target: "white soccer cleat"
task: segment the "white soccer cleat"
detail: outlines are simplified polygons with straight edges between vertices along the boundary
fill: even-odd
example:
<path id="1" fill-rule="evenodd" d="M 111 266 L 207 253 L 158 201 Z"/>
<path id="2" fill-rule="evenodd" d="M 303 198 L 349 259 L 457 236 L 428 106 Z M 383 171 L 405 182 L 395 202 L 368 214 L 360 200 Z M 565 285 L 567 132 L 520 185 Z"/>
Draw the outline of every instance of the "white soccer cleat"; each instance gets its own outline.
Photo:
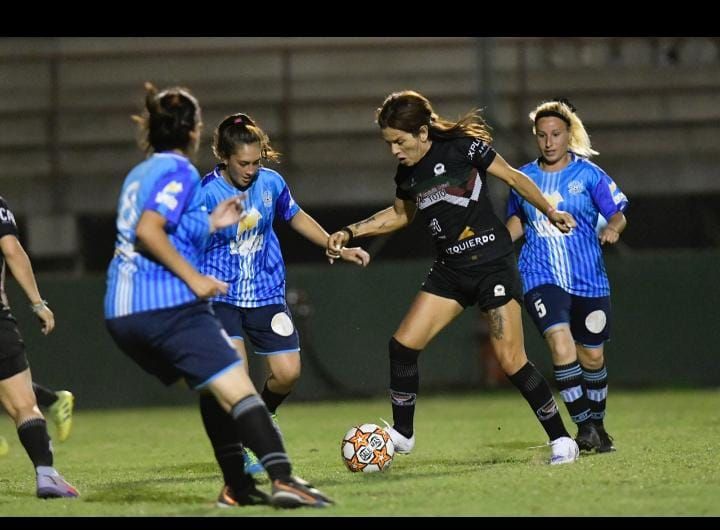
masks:
<path id="1" fill-rule="evenodd" d="M 557 439 L 549 442 L 552 454 L 549 463 L 551 465 L 556 465 L 572 463 L 576 461 L 579 457 L 579 448 L 575 440 L 569 437 L 561 437 Z"/>
<path id="2" fill-rule="evenodd" d="M 413 449 L 415 445 L 415 433 L 409 439 L 403 435 L 392 427 L 387 421 L 381 418 L 381 420 L 386 426 L 384 429 L 390 437 L 394 445 L 395 452 L 402 454 L 409 454 Z"/>

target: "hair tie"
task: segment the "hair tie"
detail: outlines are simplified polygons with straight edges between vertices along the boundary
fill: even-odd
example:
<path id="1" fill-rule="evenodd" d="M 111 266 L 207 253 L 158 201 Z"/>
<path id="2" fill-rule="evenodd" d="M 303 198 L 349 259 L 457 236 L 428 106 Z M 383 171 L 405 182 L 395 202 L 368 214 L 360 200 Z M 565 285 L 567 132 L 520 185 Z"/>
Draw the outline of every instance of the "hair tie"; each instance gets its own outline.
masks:
<path id="1" fill-rule="evenodd" d="M 243 122 L 243 118 L 241 117 L 237 117 L 233 122 L 233 124 L 242 124 Z"/>

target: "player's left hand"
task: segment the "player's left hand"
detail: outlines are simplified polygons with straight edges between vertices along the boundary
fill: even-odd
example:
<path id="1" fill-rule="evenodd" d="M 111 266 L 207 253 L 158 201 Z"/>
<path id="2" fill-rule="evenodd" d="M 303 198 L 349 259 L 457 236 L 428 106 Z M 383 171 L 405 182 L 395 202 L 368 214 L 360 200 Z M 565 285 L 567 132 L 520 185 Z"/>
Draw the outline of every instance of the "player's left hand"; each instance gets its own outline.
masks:
<path id="1" fill-rule="evenodd" d="M 50 308 L 46 304 L 45 306 L 34 312 L 41 324 L 41 330 L 44 335 L 48 335 L 51 331 L 52 332 L 55 326 L 55 321 L 54 314 Z"/>
<path id="2" fill-rule="evenodd" d="M 604 245 L 605 243 L 614 244 L 619 240 L 620 236 L 619 232 L 610 226 L 606 226 L 600 233 L 599 238 L 601 245 Z"/>

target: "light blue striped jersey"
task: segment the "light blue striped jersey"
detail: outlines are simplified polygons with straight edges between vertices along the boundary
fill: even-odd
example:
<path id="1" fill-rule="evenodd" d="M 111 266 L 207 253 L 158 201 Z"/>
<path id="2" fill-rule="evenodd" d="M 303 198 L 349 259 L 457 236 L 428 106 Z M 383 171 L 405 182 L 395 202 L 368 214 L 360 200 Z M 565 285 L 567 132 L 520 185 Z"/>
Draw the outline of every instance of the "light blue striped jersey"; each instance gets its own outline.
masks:
<path id="1" fill-rule="evenodd" d="M 539 211 L 512 189 L 507 206 L 507 218 L 517 215 L 523 223 L 525 238 L 518 264 L 525 292 L 544 284 L 557 285 L 570 294 L 587 297 L 609 296 L 610 288 L 596 231 L 599 214 L 607 219 L 626 208 L 629 201 L 612 180 L 600 167 L 586 159 L 571 153 L 571 162 L 558 172 L 544 172 L 536 160 L 519 169 L 525 173 L 537 184 L 548 201 L 558 209 L 571 213 L 577 221 L 577 227 L 567 234 L 562 233 L 550 223 L 545 214 Z"/>
<path id="2" fill-rule="evenodd" d="M 165 231 L 174 247 L 193 266 L 198 267 L 209 236 L 209 217 L 200 194 L 200 178 L 197 169 L 183 156 L 168 152 L 161 152 L 153 155 L 131 170 L 124 182 L 118 203 L 118 213 L 116 221 L 117 233 L 114 256 L 108 268 L 106 297 L 104 305 L 106 318 L 114 318 L 145 311 L 173 307 L 192 301 L 197 298 L 185 282 L 164 266 L 136 246 L 136 226 L 143 212 L 151 209 L 166 218 Z"/>
<path id="3" fill-rule="evenodd" d="M 212 211 L 223 199 L 245 193 L 244 207 L 248 217 L 240 223 L 215 232 L 212 236 L 201 266 L 201 271 L 228 283 L 230 287 L 227 294 L 216 297 L 212 301 L 219 301 L 241 307 L 250 308 L 285 302 L 285 267 L 279 242 L 273 228 L 274 218 L 279 217 L 288 223 L 301 209 L 294 201 L 287 185 L 281 175 L 275 171 L 261 167 L 252 183 L 245 189 L 239 189 L 228 183 L 222 175 L 219 167 L 203 178 L 202 194 L 208 211 Z"/>

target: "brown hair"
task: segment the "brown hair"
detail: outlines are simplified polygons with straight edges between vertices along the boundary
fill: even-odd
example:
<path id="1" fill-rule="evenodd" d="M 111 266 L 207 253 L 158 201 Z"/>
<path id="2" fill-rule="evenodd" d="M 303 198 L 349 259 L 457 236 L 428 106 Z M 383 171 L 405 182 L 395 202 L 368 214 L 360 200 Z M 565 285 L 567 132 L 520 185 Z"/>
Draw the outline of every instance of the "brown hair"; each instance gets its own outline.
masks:
<path id="1" fill-rule="evenodd" d="M 221 161 L 230 158 L 240 144 L 246 144 L 259 143 L 263 159 L 275 162 L 279 162 L 281 154 L 270 145 L 269 137 L 254 121 L 251 117 L 243 113 L 237 113 L 228 116 L 223 119 L 214 132 L 212 149 L 216 158 Z"/>
<path id="2" fill-rule="evenodd" d="M 201 122 L 201 110 L 197 100 L 188 89 L 181 87 L 171 87 L 159 92 L 152 83 L 146 82 L 144 86 L 146 92 L 145 101 L 145 109 L 142 115 L 133 115 L 133 120 L 140 125 L 139 145 L 147 152 L 157 152 L 178 149 L 187 152 L 191 142 L 190 134 Z"/>
<path id="3" fill-rule="evenodd" d="M 477 137 L 488 143 L 492 141 L 490 128 L 481 116 L 479 108 L 474 109 L 467 113 L 455 122 L 442 118 L 435 113 L 428 99 L 416 91 L 406 90 L 405 91 L 395 92 L 386 97 L 382 106 L 376 110 L 376 121 L 381 129 L 390 128 L 396 129 L 410 133 L 416 136 L 423 125 L 427 126 L 430 140 L 447 140 L 462 137 Z"/>

